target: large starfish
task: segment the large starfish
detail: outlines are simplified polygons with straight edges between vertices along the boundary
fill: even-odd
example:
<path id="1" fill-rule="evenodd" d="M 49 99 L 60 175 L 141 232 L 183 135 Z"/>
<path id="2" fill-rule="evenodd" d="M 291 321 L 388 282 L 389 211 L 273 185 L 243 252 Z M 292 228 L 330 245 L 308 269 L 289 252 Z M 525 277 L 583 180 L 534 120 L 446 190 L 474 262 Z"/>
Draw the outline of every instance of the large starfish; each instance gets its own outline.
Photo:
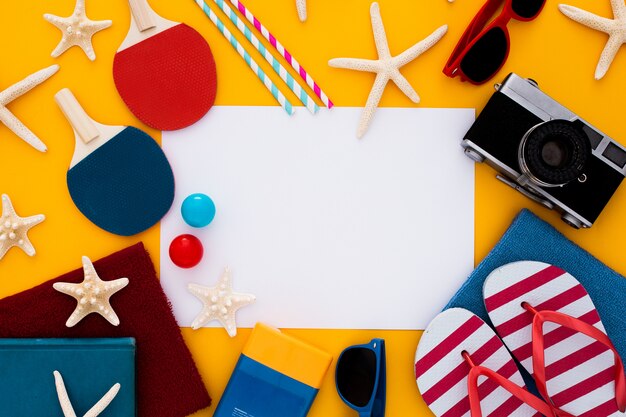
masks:
<path id="1" fill-rule="evenodd" d="M 18 136 L 30 145 L 41 152 L 45 152 L 47 149 L 46 145 L 15 116 L 8 110 L 6 106 L 13 101 L 26 93 L 49 78 L 58 71 L 59 65 L 53 65 L 31 75 L 8 88 L 0 93 L 0 121 Z"/>
<path id="2" fill-rule="evenodd" d="M 296 5 L 300 21 L 304 22 L 307 19 L 306 0 L 296 0 Z"/>
<path id="3" fill-rule="evenodd" d="M 128 285 L 130 279 L 126 278 L 122 278 L 111 281 L 104 281 L 100 279 L 92 263 L 88 257 L 84 256 L 82 258 L 84 277 L 84 281 L 78 284 L 57 282 L 53 284 L 53 288 L 58 291 L 73 297 L 77 300 L 77 307 L 66 322 L 66 327 L 72 327 L 82 320 L 83 318 L 92 313 L 98 313 L 113 325 L 118 327 L 120 320 L 110 304 L 110 297 Z"/>
<path id="4" fill-rule="evenodd" d="M 595 73 L 595 79 L 598 80 L 604 77 L 622 44 L 626 43 L 626 6 L 623 0 L 611 0 L 614 19 L 610 19 L 596 15 L 584 10 L 568 5 L 560 4 L 559 8 L 561 12 L 571 19 L 592 29 L 603 32 L 609 35 L 609 39 L 600 57 Z"/>
<path id="5" fill-rule="evenodd" d="M 60 42 L 50 56 L 56 58 L 73 46 L 79 46 L 86 54 L 91 61 L 95 61 L 96 55 L 92 43 L 92 38 L 94 34 L 111 26 L 112 20 L 94 21 L 90 20 L 86 15 L 85 6 L 85 0 L 77 0 L 76 6 L 72 15 L 66 18 L 50 14 L 44 14 L 44 18 L 60 30 L 63 36 Z"/>
<path id="6" fill-rule="evenodd" d="M 373 60 L 350 58 L 338 58 L 329 60 L 329 65 L 333 67 L 377 73 L 376 79 L 369 96 L 358 126 L 357 136 L 361 138 L 367 130 L 387 84 L 391 79 L 399 87 L 401 91 L 415 103 L 419 103 L 420 99 L 416 92 L 399 70 L 403 66 L 415 59 L 438 42 L 447 31 L 447 25 L 441 26 L 426 38 L 405 51 L 399 55 L 392 57 L 390 51 L 378 3 L 374 2 L 371 6 L 370 11 L 374 38 L 379 57 L 378 60 Z"/>
<path id="7" fill-rule="evenodd" d="M 64 417 L 77 417 L 70 400 L 61 374 L 56 369 L 53 373 L 55 379 L 55 383 L 58 399 L 63 412 Z M 115 383 L 109 390 L 83 417 L 95 417 L 99 415 L 104 411 L 117 395 L 121 387 L 120 383 Z"/>
<path id="8" fill-rule="evenodd" d="M 39 224 L 45 220 L 45 215 L 36 215 L 23 218 L 17 215 L 8 195 L 2 194 L 2 213 L 0 216 L 0 261 L 11 247 L 17 246 L 22 249 L 29 257 L 35 255 L 35 250 L 32 244 L 28 238 L 27 233 L 31 228 Z"/>
<path id="9" fill-rule="evenodd" d="M 250 294 L 233 293 L 229 270 L 225 269 L 216 287 L 208 287 L 196 284 L 188 284 L 188 290 L 203 302 L 203 309 L 200 313 L 194 320 L 191 327 L 195 330 L 201 327 L 210 321 L 217 320 L 224 326 L 230 337 L 234 337 L 237 333 L 236 318 L 236 312 L 241 308 L 255 301 L 255 296 Z"/>

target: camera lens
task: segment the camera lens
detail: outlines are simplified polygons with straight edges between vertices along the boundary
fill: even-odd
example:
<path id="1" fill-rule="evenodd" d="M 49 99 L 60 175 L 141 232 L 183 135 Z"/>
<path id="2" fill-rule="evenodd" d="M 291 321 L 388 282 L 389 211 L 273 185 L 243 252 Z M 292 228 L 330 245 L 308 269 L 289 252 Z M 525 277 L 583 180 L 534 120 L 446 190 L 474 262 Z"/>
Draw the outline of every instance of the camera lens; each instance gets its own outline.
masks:
<path id="1" fill-rule="evenodd" d="M 546 165 L 556 168 L 562 168 L 572 159 L 566 142 L 562 136 L 554 136 L 547 139 L 541 150 L 541 158 Z"/>
<path id="2" fill-rule="evenodd" d="M 581 176 L 585 165 L 591 153 L 591 147 L 588 139 L 584 132 L 569 121 L 563 120 L 553 120 L 537 125 L 528 131 L 521 141 L 518 155 L 519 163 L 523 173 L 533 182 L 541 186 L 550 187 L 561 186 Z"/>

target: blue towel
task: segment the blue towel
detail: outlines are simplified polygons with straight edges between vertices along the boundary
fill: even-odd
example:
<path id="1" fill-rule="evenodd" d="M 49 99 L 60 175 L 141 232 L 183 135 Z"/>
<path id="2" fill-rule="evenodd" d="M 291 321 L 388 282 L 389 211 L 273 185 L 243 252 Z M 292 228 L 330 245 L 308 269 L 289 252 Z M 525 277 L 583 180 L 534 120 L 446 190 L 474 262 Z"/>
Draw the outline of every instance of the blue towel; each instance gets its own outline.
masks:
<path id="1" fill-rule="evenodd" d="M 518 215 L 500 241 L 474 271 L 453 297 L 445 308 L 460 307 L 470 310 L 490 324 L 484 304 L 482 292 L 484 280 L 493 270 L 507 263 L 524 260 L 540 261 L 557 266 L 573 275 L 584 287 L 590 295 L 597 309 L 608 334 L 622 358 L 626 360 L 626 279 L 612 270 L 581 248 L 569 240 L 548 224 L 524 208 Z M 528 385 L 533 386 L 528 375 L 524 375 Z"/>

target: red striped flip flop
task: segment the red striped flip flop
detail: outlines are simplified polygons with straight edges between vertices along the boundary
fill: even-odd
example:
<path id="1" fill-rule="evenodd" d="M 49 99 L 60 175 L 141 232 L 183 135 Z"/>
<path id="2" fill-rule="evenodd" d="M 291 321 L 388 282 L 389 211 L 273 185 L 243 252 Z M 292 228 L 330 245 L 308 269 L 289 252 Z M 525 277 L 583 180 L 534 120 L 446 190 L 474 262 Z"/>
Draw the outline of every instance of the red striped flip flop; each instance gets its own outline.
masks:
<path id="1" fill-rule="evenodd" d="M 522 261 L 508 264 L 492 272 L 486 279 L 483 290 L 486 309 L 499 335 L 515 357 L 534 378 L 542 396 L 560 410 L 576 416 L 587 417 L 623 416 L 626 405 L 626 388 L 623 365 L 619 356 L 608 337 L 593 302 L 584 288 L 573 276 L 557 267 L 540 262 Z"/>
<path id="2" fill-rule="evenodd" d="M 425 402 L 437 417 L 479 417 L 483 416 L 498 417 L 539 417 L 543 414 L 550 417 L 555 417 L 551 407 L 525 389 L 524 382 L 509 352 L 495 333 L 482 319 L 467 310 L 459 308 L 452 308 L 441 313 L 431 322 L 420 340 L 415 357 L 415 371 L 418 387 Z"/>

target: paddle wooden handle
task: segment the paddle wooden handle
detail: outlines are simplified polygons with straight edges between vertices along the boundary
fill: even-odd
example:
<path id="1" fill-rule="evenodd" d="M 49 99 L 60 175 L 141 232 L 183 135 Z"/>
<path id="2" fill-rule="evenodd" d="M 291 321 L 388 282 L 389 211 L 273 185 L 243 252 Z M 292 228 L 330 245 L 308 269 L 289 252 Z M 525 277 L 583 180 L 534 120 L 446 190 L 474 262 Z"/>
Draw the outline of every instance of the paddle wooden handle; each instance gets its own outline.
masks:
<path id="1" fill-rule="evenodd" d="M 133 17 L 139 31 L 142 32 L 149 29 L 154 28 L 156 25 L 154 17 L 154 12 L 148 4 L 147 0 L 129 0 L 129 3 Z"/>
<path id="2" fill-rule="evenodd" d="M 86 144 L 99 137 L 100 133 L 92 119 L 91 119 L 80 105 L 73 94 L 68 88 L 64 88 L 55 95 L 55 100 L 79 137 Z"/>

